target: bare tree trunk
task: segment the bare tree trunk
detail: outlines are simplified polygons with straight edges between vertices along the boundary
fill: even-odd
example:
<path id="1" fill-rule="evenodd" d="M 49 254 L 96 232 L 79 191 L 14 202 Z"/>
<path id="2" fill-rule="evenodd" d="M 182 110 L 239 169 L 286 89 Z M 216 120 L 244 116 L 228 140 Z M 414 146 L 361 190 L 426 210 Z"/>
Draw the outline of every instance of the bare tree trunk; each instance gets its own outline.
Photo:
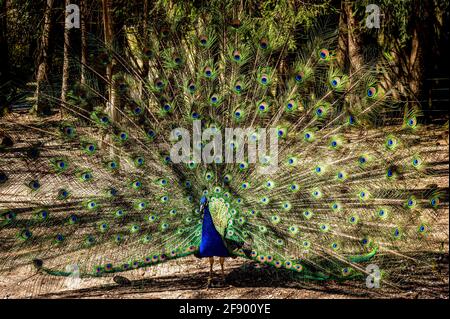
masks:
<path id="1" fill-rule="evenodd" d="M 339 33 L 337 55 L 337 63 L 340 68 L 347 71 L 350 78 L 350 84 L 352 81 L 352 76 L 363 66 L 364 60 L 363 56 L 361 53 L 362 42 L 361 33 L 358 29 L 358 23 L 354 15 L 353 7 L 354 3 L 353 2 L 345 0 L 341 2 L 341 8 L 339 24 Z M 350 106 L 350 109 L 355 106 L 359 105 L 359 97 L 350 94 L 346 99 Z"/>
<path id="2" fill-rule="evenodd" d="M 6 86 L 2 88 L 2 83 L 8 82 L 9 78 L 9 53 L 7 25 L 7 15 L 8 11 L 7 0 L 0 0 L 0 62 L 1 60 L 0 67 L 0 118 L 7 109 L 7 94 L 3 91 L 6 90 Z"/>
<path id="3" fill-rule="evenodd" d="M 35 94 L 36 100 L 35 111 L 39 114 L 43 112 L 47 106 L 42 96 L 42 92 L 43 88 L 48 81 L 48 60 L 50 40 L 50 34 L 52 25 L 51 19 L 54 0 L 47 0 L 44 15 L 44 27 L 42 35 L 41 40 L 40 52 L 38 60 L 38 68 L 36 80 L 36 90 Z"/>
<path id="4" fill-rule="evenodd" d="M 106 68 L 106 76 L 108 84 L 108 108 L 110 116 L 113 121 L 118 121 L 119 119 L 117 107 L 118 99 L 116 87 L 116 81 L 113 74 L 114 70 L 115 60 L 113 50 L 113 28 L 112 9 L 112 5 L 111 0 L 102 0 L 103 10 L 103 19 L 104 27 L 105 45 L 108 51 L 110 50 L 111 57 L 109 62 Z"/>
<path id="5" fill-rule="evenodd" d="M 61 116 L 65 113 L 64 110 L 67 106 L 68 81 L 69 81 L 69 57 L 70 35 L 70 30 L 65 25 L 64 30 L 64 42 L 63 65 L 62 83 L 61 92 Z M 65 5 L 66 7 L 70 5 L 70 0 L 65 0 Z"/>
<path id="6" fill-rule="evenodd" d="M 7 0 L 0 0 L 0 61 L 3 61 L 0 64 L 0 79 L 5 81 L 8 77 L 9 73 L 9 48 L 7 39 L 8 35 L 7 30 Z"/>
<path id="7" fill-rule="evenodd" d="M 353 3 L 348 1 L 342 1 L 341 6 L 341 11 L 339 25 L 339 34 L 337 60 L 341 68 L 347 69 L 348 67 L 349 75 L 360 69 L 364 62 L 361 52 L 362 42 L 360 31 L 358 29 L 358 23 L 354 15 L 353 7 Z"/>
<path id="8" fill-rule="evenodd" d="M 148 0 L 144 0 L 143 9 L 143 23 L 142 27 L 143 29 L 142 33 L 143 41 L 142 40 L 143 49 L 141 54 L 142 58 L 142 72 L 141 76 L 143 80 L 140 86 L 140 94 L 141 100 L 146 101 L 145 93 L 144 90 L 145 84 L 148 79 L 150 69 L 149 64 L 149 49 L 150 51 L 149 45 L 150 41 L 149 40 L 149 34 L 148 30 L 149 26 L 148 24 L 149 16 L 149 5 Z"/>
<path id="9" fill-rule="evenodd" d="M 149 42 L 148 35 L 149 37 L 148 29 L 149 9 L 148 4 L 149 6 L 148 0 L 144 0 L 144 6 L 143 11 L 144 9 L 143 24 L 143 44 L 145 49 L 149 49 L 148 44 L 149 46 Z M 143 57 L 143 70 L 142 75 L 143 79 L 147 79 L 149 71 L 149 59 L 147 55 L 145 53 L 147 52 L 144 52 Z"/>
<path id="10" fill-rule="evenodd" d="M 81 38 L 81 75 L 80 82 L 82 87 L 86 86 L 87 81 L 86 77 L 87 57 L 87 35 L 86 20 L 87 12 L 86 1 L 84 0 L 80 0 L 80 10 L 81 14 L 80 18 Z"/>

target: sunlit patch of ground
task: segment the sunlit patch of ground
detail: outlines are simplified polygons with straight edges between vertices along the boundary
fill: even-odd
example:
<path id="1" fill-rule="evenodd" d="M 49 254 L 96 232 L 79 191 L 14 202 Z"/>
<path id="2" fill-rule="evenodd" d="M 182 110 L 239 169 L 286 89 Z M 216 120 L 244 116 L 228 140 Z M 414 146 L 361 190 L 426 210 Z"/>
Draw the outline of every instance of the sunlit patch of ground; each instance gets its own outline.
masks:
<path id="1" fill-rule="evenodd" d="M 380 288 L 367 288 L 364 278 L 340 282 L 332 281 L 319 281 L 293 280 L 290 272 L 277 271 L 271 268 L 256 268 L 254 263 L 239 258 L 226 260 L 225 281 L 220 277 L 220 266 L 216 263 L 212 288 L 206 288 L 209 267 L 208 260 L 200 260 L 192 256 L 179 260 L 174 260 L 147 270 L 136 270 L 113 277 L 82 279 L 78 284 L 65 277 L 56 277 L 39 273 L 30 267 L 25 267 L 10 274 L 2 274 L 0 278 L 0 298 L 147 298 L 151 299 L 170 298 L 264 298 L 272 299 L 295 298 L 443 298 L 449 298 L 449 283 L 448 252 L 441 254 L 424 254 L 413 257 L 426 261 L 425 263 L 388 256 L 383 256 L 385 262 L 389 258 L 388 278 L 380 283 Z"/>

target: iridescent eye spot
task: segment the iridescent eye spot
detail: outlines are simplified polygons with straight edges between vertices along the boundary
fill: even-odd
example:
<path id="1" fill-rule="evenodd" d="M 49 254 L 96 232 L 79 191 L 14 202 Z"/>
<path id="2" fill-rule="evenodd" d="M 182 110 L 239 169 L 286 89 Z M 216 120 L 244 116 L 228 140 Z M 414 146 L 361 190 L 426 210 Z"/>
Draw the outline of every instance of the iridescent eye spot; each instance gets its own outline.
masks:
<path id="1" fill-rule="evenodd" d="M 376 89 L 374 87 L 370 87 L 367 91 L 367 95 L 369 98 L 374 97 L 374 96 L 376 93 Z"/>
<path id="2" fill-rule="evenodd" d="M 262 49 L 266 49 L 268 46 L 268 40 L 264 38 L 260 40 L 260 48 Z"/>
<path id="3" fill-rule="evenodd" d="M 239 61 L 241 60 L 241 56 L 239 52 L 240 51 L 234 51 L 233 56 L 233 57 L 235 61 Z"/>
<path id="4" fill-rule="evenodd" d="M 300 73 L 299 73 L 295 76 L 295 80 L 298 82 L 302 82 L 304 77 L 304 73 L 302 72 Z"/>
<path id="5" fill-rule="evenodd" d="M 78 219 L 76 215 L 71 215 L 69 218 L 70 223 L 74 223 L 77 222 Z"/>
<path id="6" fill-rule="evenodd" d="M 29 185 L 33 190 L 36 190 L 40 188 L 40 184 L 39 181 L 35 180 L 33 181 L 31 181 Z"/>
<path id="7" fill-rule="evenodd" d="M 329 56 L 329 51 L 326 49 L 322 49 L 321 51 L 320 49 L 319 55 L 320 59 L 324 60 L 328 58 Z"/>
<path id="8" fill-rule="evenodd" d="M 355 117 L 351 115 L 348 117 L 348 123 L 351 125 L 355 124 L 356 120 L 355 122 Z"/>

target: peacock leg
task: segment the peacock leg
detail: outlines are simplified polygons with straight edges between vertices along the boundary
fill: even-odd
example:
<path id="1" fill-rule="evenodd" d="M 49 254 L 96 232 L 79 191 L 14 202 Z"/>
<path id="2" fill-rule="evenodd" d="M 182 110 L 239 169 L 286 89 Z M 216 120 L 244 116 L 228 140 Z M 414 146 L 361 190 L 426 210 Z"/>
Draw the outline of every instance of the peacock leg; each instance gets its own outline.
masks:
<path id="1" fill-rule="evenodd" d="M 222 276 L 222 280 L 225 281 L 224 265 L 225 257 L 220 257 L 219 260 L 221 266 Z"/>
<path id="2" fill-rule="evenodd" d="M 210 269 L 208 280 L 208 282 L 207 287 L 210 288 L 211 286 L 213 271 L 214 257 L 209 257 Z"/>

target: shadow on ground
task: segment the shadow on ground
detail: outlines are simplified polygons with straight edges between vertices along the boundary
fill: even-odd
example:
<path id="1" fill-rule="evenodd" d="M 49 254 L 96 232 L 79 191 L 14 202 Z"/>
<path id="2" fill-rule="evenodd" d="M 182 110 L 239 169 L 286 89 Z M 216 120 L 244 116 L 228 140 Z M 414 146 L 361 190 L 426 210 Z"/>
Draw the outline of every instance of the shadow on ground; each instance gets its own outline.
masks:
<path id="1" fill-rule="evenodd" d="M 367 289 L 364 278 L 342 281 L 293 280 L 292 272 L 275 270 L 271 268 L 260 268 L 251 263 L 234 262 L 229 266 L 224 280 L 216 272 L 211 288 L 207 289 L 206 285 L 208 277 L 207 267 L 202 270 L 192 273 L 186 273 L 135 280 L 130 280 L 123 276 L 117 276 L 109 283 L 92 287 L 55 293 L 38 294 L 37 298 L 202 298 L 449 298 L 448 274 L 448 254 L 429 254 L 425 256 L 421 255 L 423 261 L 426 256 L 427 264 L 410 261 L 391 256 L 382 256 L 383 265 L 389 265 L 391 271 L 383 280 L 380 288 Z"/>

